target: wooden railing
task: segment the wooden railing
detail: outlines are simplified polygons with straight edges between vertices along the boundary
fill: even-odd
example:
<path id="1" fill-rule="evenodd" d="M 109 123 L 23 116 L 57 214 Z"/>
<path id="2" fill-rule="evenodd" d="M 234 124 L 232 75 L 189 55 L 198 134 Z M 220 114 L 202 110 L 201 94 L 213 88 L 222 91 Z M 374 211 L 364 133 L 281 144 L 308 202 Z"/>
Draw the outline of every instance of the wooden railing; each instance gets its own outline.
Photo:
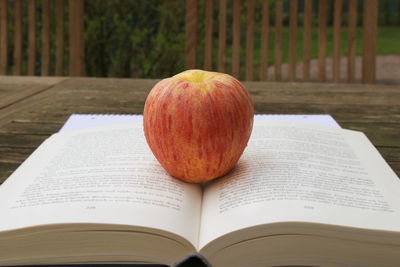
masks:
<path id="1" fill-rule="evenodd" d="M 41 0 L 41 6 L 34 0 L 29 0 L 25 1 L 21 0 L 10 1 L 6 0 L 0 0 L 0 75 L 5 75 L 9 74 L 18 75 L 38 75 L 45 76 L 52 75 L 61 76 L 65 75 L 74 76 L 83 76 L 85 73 L 83 33 L 84 23 L 84 0 L 69 0 L 69 40 L 69 44 L 65 42 L 64 19 L 66 1 L 62 0 L 49 1 L 51 0 Z M 9 43 L 7 27 L 12 19 L 8 17 L 14 17 L 14 41 Z M 52 38 L 52 33 L 51 21 L 55 21 L 55 37 Z M 40 38 L 41 46 L 40 52 L 38 51 L 36 38 Z M 69 60 L 65 63 L 64 54 L 69 50 Z M 12 64 L 8 62 L 10 51 L 13 53 Z M 27 13 L 27 21 L 25 22 L 23 13 Z M 27 35 L 28 40 L 26 45 L 23 38 Z M 51 48 L 53 39 L 55 40 L 54 49 Z M 13 10 L 13 13 L 9 14 L 8 10 Z M 40 9 L 40 17 L 36 15 Z M 40 58 L 35 57 L 40 53 Z M 55 62 L 50 61 L 55 57 Z M 41 23 L 38 23 L 38 19 L 41 19 Z M 23 31 L 27 28 L 27 32 Z M 39 35 L 37 31 L 41 31 Z M 52 50 L 56 52 L 51 53 Z"/>
<path id="2" fill-rule="evenodd" d="M 215 0 L 204 0 L 204 55 L 203 64 L 199 63 L 198 49 L 200 44 L 199 27 L 201 20 L 198 10 L 200 0 L 186 0 L 186 34 L 185 69 L 201 68 L 223 72 L 229 72 L 239 78 L 240 74 L 240 66 L 244 63 L 240 61 L 241 39 L 241 9 L 245 6 L 246 12 L 245 75 L 244 80 L 270 80 L 283 81 L 283 60 L 283 29 L 284 3 L 289 4 L 289 44 L 287 74 L 287 81 L 301 80 L 296 70 L 297 63 L 296 47 L 302 43 L 303 48 L 302 63 L 302 81 L 311 81 L 311 38 L 313 23 L 312 19 L 314 12 L 318 15 L 318 55 L 317 82 L 327 82 L 327 34 L 328 0 L 319 0 L 317 6 L 313 6 L 313 0 L 304 0 L 303 40 L 297 40 L 298 27 L 299 1 L 295 0 L 286 1 L 282 0 L 274 0 L 275 16 L 274 25 L 269 25 L 271 1 L 263 0 L 261 4 L 252 0 L 243 1 L 237 0 L 232 0 L 232 23 L 227 21 L 227 1 L 223 0 L 218 0 L 218 34 L 217 63 L 213 65 L 212 57 L 213 51 L 213 28 L 214 20 L 213 16 Z M 347 77 L 345 81 L 351 83 L 355 82 L 356 37 L 358 9 L 358 0 L 334 0 L 333 28 L 332 81 L 336 83 L 342 81 L 341 72 L 341 49 L 340 51 L 343 11 L 347 4 L 348 16 L 347 29 L 348 33 L 347 60 Z M 362 72 L 362 83 L 375 83 L 376 77 L 376 45 L 378 0 L 363 0 L 363 5 Z M 257 67 L 258 73 L 255 73 L 254 53 L 255 13 L 256 8 L 261 9 L 261 45 L 260 62 Z M 274 55 L 269 55 L 270 30 L 274 26 Z M 274 73 L 273 77 L 268 70 L 268 59 L 273 58 Z M 227 46 L 231 47 L 231 53 L 229 63 L 227 59 Z M 227 31 L 232 33 L 231 43 L 227 43 Z"/>

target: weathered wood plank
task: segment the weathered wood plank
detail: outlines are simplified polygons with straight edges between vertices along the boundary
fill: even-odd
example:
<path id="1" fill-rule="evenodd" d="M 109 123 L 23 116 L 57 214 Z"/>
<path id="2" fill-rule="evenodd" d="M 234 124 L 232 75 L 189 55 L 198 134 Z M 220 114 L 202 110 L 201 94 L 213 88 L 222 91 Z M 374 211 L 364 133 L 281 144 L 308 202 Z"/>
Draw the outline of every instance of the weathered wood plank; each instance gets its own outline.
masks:
<path id="1" fill-rule="evenodd" d="M 386 161 L 399 162 L 400 164 L 400 147 L 390 147 L 378 146 L 377 148 L 380 153 L 385 159 Z"/>
<path id="2" fill-rule="evenodd" d="M 50 92 L 44 91 L 31 97 L 18 101 L 11 106 L 7 106 L 2 109 L 0 115 L 0 128 L 2 123 L 15 114 L 19 114 L 25 110 L 30 110 L 29 112 L 39 109 L 45 109 L 49 105 L 53 104 L 57 108 L 61 108 L 66 105 L 65 98 L 68 93 L 72 98 L 74 94 L 86 103 L 80 103 L 81 107 L 77 110 L 71 112 L 84 112 L 93 111 L 91 108 L 95 102 L 98 92 L 103 91 L 107 93 L 109 99 L 115 100 L 115 105 L 111 106 L 105 105 L 102 112 L 125 113 L 142 113 L 144 102 L 148 93 L 158 80 L 134 79 L 116 79 L 78 78 L 73 79 L 63 78 L 45 78 L 19 77 L 15 80 L 21 82 L 30 80 L 43 79 L 43 81 L 49 81 L 53 80 L 65 83 L 62 87 L 61 85 L 55 90 Z M 0 88 L 3 86 L 2 81 L 8 81 L 17 77 L 0 77 Z M 119 93 L 135 96 L 135 98 L 129 100 L 125 97 L 119 94 L 116 96 L 118 90 L 123 90 Z M 58 96 L 60 103 L 51 103 L 50 97 Z M 78 84 L 82 82 L 87 84 L 84 86 Z M 88 89 L 92 94 L 87 94 Z M 139 107 L 137 103 L 142 103 Z M 129 111 L 125 112 L 127 108 Z M 28 82 L 24 85 L 31 83 Z"/>
<path id="3" fill-rule="evenodd" d="M 46 135 L 20 134 L 0 133 L 0 147 L 3 148 L 14 148 L 31 149 L 36 148 L 48 137 L 47 133 Z"/>
<path id="4" fill-rule="evenodd" d="M 23 159 L 30 149 L 37 147 L 46 137 L 58 130 L 71 113 L 142 113 L 145 99 L 148 93 L 158 80 L 134 79 L 67 78 L 49 89 L 19 101 L 1 110 L 0 117 L 0 154 L 5 156 L 0 161 L 0 174 L 10 173 L 17 165 L 10 165 L 10 162 L 16 162 Z M 397 167 L 396 172 L 400 171 L 399 159 L 400 149 L 400 123 L 400 108 L 399 103 L 400 91 L 398 86 L 367 85 L 357 84 L 330 84 L 255 82 L 244 82 L 252 96 L 256 113 L 311 114 L 330 114 L 345 128 L 363 131 L 382 153 L 391 166 Z M 6 83 L 7 79 L 0 77 L 0 93 L 6 94 L 9 87 Z M 7 77 L 22 81 L 29 84 L 36 79 L 27 77 Z M 0 175 L 0 180 L 6 178 Z"/>
<path id="5" fill-rule="evenodd" d="M 377 121 L 388 123 L 395 123 L 400 121 L 400 112 L 398 107 L 394 106 L 382 106 L 358 105 L 350 108 L 348 104 L 343 105 L 335 104 L 331 105 L 321 104 L 312 104 L 306 105 L 299 103 L 286 103 L 282 102 L 255 103 L 256 113 L 265 113 L 306 114 L 331 114 L 337 120 L 341 122 L 356 122 L 373 123 Z M 62 106 L 60 111 L 57 107 L 44 107 L 40 110 L 31 110 L 29 114 L 22 112 L 13 115 L 14 120 L 18 121 L 64 123 L 71 113 L 99 113 L 99 110 L 95 106 L 87 104 L 83 106 L 67 104 Z M 100 112 L 110 114 L 133 114 L 131 113 L 141 114 L 144 106 L 144 101 L 139 94 L 138 101 L 126 101 L 123 106 L 118 107 L 117 101 L 113 106 L 106 107 Z M 43 120 L 44 113 L 46 116 L 46 121 Z"/>
<path id="6" fill-rule="evenodd" d="M 10 148 L 6 148 L 0 147 L 0 161 L 4 163 L 21 163 L 37 148 L 14 148 L 16 147 Z"/>
<path id="7" fill-rule="evenodd" d="M 350 123 L 367 122 L 372 124 L 376 121 L 382 120 L 382 122 L 393 123 L 399 122 L 400 116 L 398 108 L 390 108 L 379 106 L 374 106 L 370 107 L 366 106 L 360 106 L 348 108 L 348 105 L 337 105 L 315 104 L 311 103 L 307 105 L 296 103 L 288 103 L 275 101 L 273 102 L 257 102 L 254 103 L 255 112 L 259 114 L 275 114 L 279 113 L 286 114 L 329 114 L 340 123 L 348 122 Z M 387 111 L 384 110 L 390 110 L 398 114 L 386 115 Z M 370 110 L 368 113 L 362 114 L 359 113 L 368 108 Z"/>
<path id="8" fill-rule="evenodd" d="M 204 48 L 204 69 L 207 70 L 211 71 L 212 69 L 212 43 L 213 21 L 213 0 L 205 0 L 205 36 L 204 43 L 205 47 Z"/>
<path id="9" fill-rule="evenodd" d="M 288 79 L 292 82 L 296 80 L 296 64 L 297 58 L 296 60 L 297 38 L 297 25 L 298 15 L 297 17 L 298 9 L 298 1 L 296 0 L 291 0 L 290 3 L 290 10 L 289 43 L 289 60 Z"/>
<path id="10" fill-rule="evenodd" d="M 16 75 L 21 75 L 22 71 L 22 0 L 14 0 L 15 6 L 14 5 L 15 10 L 15 24 L 14 41 L 14 67 L 13 74 Z"/>
<path id="11" fill-rule="evenodd" d="M 218 47 L 218 63 L 217 70 L 220 72 L 225 72 L 226 56 L 226 14 L 227 10 L 226 5 L 226 0 L 220 0 L 219 3 L 219 27 L 218 34 L 219 32 Z"/>
<path id="12" fill-rule="evenodd" d="M 237 78 L 240 79 L 240 32 L 241 34 L 240 27 L 240 8 L 241 4 L 240 0 L 234 0 L 233 3 L 233 19 L 232 50 L 232 75 Z"/>
<path id="13" fill-rule="evenodd" d="M 64 80 L 63 78 L 57 78 L 21 77 L 4 76 L 0 78 L 0 110 L 17 102 L 48 89 L 52 86 Z"/>
<path id="14" fill-rule="evenodd" d="M 397 144 L 400 139 L 400 128 L 398 124 L 392 123 L 358 123 L 354 122 L 350 123 L 342 122 L 341 125 L 344 128 L 353 130 L 360 131 L 366 134 L 366 135 L 375 146 L 396 147 L 400 148 L 400 144 Z M 379 126 L 379 130 L 375 129 Z"/>
<path id="15" fill-rule="evenodd" d="M 310 81 L 310 76 L 311 68 L 310 64 L 311 60 L 311 46 L 312 44 L 311 39 L 312 17 L 312 0 L 306 0 L 304 4 L 305 5 L 304 16 L 304 22 L 303 43 L 303 81 L 307 82 Z"/>
<path id="16" fill-rule="evenodd" d="M 248 0 L 247 3 L 247 21 L 246 54 L 246 80 L 250 80 L 249 81 L 253 80 L 254 59 L 254 19 L 255 21 L 254 12 L 255 4 L 254 0 Z"/>
<path id="17" fill-rule="evenodd" d="M 347 69 L 347 80 L 350 84 L 355 82 L 355 61 L 356 45 L 356 41 L 357 19 L 357 0 L 351 0 L 349 1 L 348 20 L 348 51 L 347 62 L 348 60 Z"/>
<path id="18" fill-rule="evenodd" d="M 265 82 L 268 78 L 268 60 L 269 38 L 269 7 L 270 9 L 269 3 L 270 5 L 269 0 L 265 0 L 261 3 L 263 3 L 262 8 L 262 16 L 261 37 L 261 59 L 260 76 L 260 80 Z"/>
<path id="19" fill-rule="evenodd" d="M 396 161 L 397 162 L 388 161 L 389 166 L 391 167 L 398 177 L 400 177 L 400 162 Z"/>
<path id="20" fill-rule="evenodd" d="M 363 41 L 362 64 L 362 83 L 376 83 L 376 64 L 377 28 L 378 4 L 378 0 L 369 0 L 364 2 L 363 24 Z"/>
<path id="21" fill-rule="evenodd" d="M 21 163 L 6 163 L 0 162 L 0 184 L 2 184 L 17 168 L 20 164 Z"/>
<path id="22" fill-rule="evenodd" d="M 50 135 L 58 131 L 62 125 L 63 124 L 57 123 L 42 123 L 34 122 L 18 123 L 12 121 L 10 122 L 2 125 L 0 130 L 0 134 L 5 134 L 3 133 L 12 134 L 23 134 L 44 135 Z"/>

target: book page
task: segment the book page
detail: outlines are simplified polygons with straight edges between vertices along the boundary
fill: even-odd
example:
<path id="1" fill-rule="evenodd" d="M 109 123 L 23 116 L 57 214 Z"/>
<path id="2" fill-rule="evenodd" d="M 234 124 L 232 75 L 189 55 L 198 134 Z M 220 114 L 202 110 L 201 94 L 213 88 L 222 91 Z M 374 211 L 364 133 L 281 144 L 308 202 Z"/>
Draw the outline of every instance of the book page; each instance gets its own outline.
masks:
<path id="1" fill-rule="evenodd" d="M 94 127 L 105 126 L 120 124 L 126 124 L 130 123 L 135 124 L 143 124 L 143 115 L 139 114 L 72 114 L 60 129 L 59 132 L 63 132 L 68 131 L 77 130 Z"/>
<path id="2" fill-rule="evenodd" d="M 263 224 L 281 222 L 309 222 L 375 229 L 400 231 L 400 194 L 400 181 L 366 137 L 360 132 L 290 123 L 266 122 L 256 122 L 248 147 L 234 170 L 226 176 L 208 185 L 203 196 L 203 209 L 200 236 L 200 248 L 216 238 L 230 232 L 244 228 Z"/>
<path id="3" fill-rule="evenodd" d="M 120 125 L 56 134 L 43 143 L 0 188 L 0 211 L 1 215 L 0 231 L 45 224 L 66 223 L 96 223 L 132 225 L 159 229 L 175 233 L 196 244 L 197 240 L 202 195 L 200 186 L 181 182 L 168 175 L 156 160 L 147 145 L 141 126 Z"/>
<path id="4" fill-rule="evenodd" d="M 64 124 L 62 128 L 58 132 L 62 132 L 81 129 L 93 127 L 127 123 L 143 123 L 143 115 L 139 114 L 72 114 Z M 327 114 L 255 114 L 254 120 L 263 120 L 286 121 L 298 122 L 331 127 L 340 128 L 340 125 L 335 121 L 333 117 Z"/>

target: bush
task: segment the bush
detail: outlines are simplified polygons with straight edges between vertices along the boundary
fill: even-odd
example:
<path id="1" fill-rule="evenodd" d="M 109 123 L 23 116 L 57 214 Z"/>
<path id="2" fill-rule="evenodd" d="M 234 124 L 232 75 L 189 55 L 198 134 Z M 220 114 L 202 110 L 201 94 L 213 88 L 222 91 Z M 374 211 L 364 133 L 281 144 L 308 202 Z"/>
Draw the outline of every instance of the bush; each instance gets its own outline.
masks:
<path id="1" fill-rule="evenodd" d="M 94 0 L 85 2 L 85 56 L 87 76 L 116 77 L 131 77 L 158 78 L 170 76 L 183 70 L 184 32 L 184 26 L 185 12 L 182 1 L 162 1 L 158 0 L 140 1 L 122 1 L 114 0 L 108 1 Z"/>

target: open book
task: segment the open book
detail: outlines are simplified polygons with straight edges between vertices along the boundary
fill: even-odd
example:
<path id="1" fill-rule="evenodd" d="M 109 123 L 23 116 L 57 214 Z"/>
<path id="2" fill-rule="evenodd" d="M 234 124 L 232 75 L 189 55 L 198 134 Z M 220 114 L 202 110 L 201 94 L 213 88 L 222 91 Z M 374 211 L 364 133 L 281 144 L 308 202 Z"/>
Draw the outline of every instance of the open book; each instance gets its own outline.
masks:
<path id="1" fill-rule="evenodd" d="M 400 259 L 400 181 L 363 133 L 354 131 L 295 123 L 256 120 L 250 142 L 236 167 L 226 176 L 204 185 L 185 183 L 171 177 L 161 168 L 146 144 L 141 125 L 133 123 L 58 133 L 51 136 L 20 166 L 0 188 L 0 265 L 91 263 L 151 263 L 172 264 L 192 253 L 200 253 L 213 267 L 297 265 L 341 266 L 345 265 L 398 266 Z"/>

